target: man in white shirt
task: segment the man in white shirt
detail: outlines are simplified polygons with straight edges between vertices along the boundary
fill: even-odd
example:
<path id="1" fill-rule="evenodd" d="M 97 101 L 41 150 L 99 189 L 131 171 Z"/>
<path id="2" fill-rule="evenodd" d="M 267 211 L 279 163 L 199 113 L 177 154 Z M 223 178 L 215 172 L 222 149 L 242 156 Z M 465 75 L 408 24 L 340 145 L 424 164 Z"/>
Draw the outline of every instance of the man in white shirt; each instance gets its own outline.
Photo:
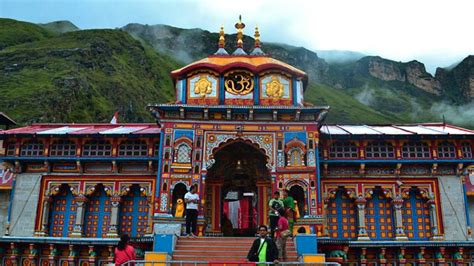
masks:
<path id="1" fill-rule="evenodd" d="M 197 189 L 197 185 L 195 184 L 190 187 L 190 191 L 185 194 L 184 199 L 184 200 L 186 204 L 186 235 L 194 237 L 196 237 L 195 232 L 196 234 L 198 211 L 199 195 L 196 193 Z"/>

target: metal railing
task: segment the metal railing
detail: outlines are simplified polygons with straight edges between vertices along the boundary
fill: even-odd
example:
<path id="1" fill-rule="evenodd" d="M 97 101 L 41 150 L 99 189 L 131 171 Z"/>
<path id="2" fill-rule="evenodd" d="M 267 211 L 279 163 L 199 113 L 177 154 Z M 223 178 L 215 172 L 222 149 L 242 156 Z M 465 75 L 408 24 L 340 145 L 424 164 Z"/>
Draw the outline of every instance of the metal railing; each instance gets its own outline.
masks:
<path id="1" fill-rule="evenodd" d="M 291 266 L 295 265 L 300 266 L 340 266 L 341 264 L 334 262 L 314 263 L 316 262 L 301 262 L 297 261 L 291 262 L 280 262 L 276 263 L 264 262 L 259 262 L 237 261 L 151 261 L 137 260 L 135 261 L 130 261 L 122 264 L 122 266 L 200 266 L 204 265 L 215 266 L 242 266 L 265 265 L 276 265 Z"/>

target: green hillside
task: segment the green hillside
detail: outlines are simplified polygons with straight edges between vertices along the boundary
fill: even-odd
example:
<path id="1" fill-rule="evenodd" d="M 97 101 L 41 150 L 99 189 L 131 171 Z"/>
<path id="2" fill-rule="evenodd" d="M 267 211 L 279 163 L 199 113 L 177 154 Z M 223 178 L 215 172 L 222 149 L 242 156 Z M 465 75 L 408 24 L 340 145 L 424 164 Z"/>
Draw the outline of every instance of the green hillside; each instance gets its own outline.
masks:
<path id="1" fill-rule="evenodd" d="M 41 40 L 52 37 L 52 33 L 35 24 L 10 19 L 0 18 L 0 51 L 6 47 L 15 45 L 25 43 Z"/>
<path id="2" fill-rule="evenodd" d="M 47 30 L 54 33 L 59 34 L 74 31 L 80 30 L 78 27 L 71 22 L 69 21 L 56 21 L 52 22 L 43 24 L 38 24 L 38 25 Z"/>
<path id="3" fill-rule="evenodd" d="M 38 122 L 108 122 L 115 111 L 120 111 L 123 121 L 132 122 L 151 121 L 152 117 L 145 108 L 147 103 L 171 101 L 174 93 L 172 81 L 168 73 L 179 66 L 173 59 L 156 53 L 151 49 L 143 46 L 126 33 L 118 30 L 89 30 L 66 33 L 59 36 L 30 43 L 8 47 L 0 52 L 0 90 L 2 111 L 8 114 L 15 120 L 23 123 Z"/>

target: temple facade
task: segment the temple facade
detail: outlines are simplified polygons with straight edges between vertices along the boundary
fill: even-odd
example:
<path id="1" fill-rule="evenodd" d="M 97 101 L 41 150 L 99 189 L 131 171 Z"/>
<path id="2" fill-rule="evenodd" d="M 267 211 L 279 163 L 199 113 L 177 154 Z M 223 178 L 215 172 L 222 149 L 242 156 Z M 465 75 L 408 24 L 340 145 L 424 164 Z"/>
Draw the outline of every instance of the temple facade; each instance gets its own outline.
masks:
<path id="1" fill-rule="evenodd" d="M 318 238 L 318 252 L 326 254 L 326 259 L 350 265 L 369 265 L 468 264 L 474 252 L 470 221 L 473 217 L 474 199 L 474 131 L 444 124 L 372 125 L 329 125 L 324 122 L 330 107 L 307 104 L 303 99 L 308 79 L 305 72 L 265 54 L 260 45 L 260 34 L 256 28 L 254 50 L 243 50 L 243 22 L 237 24 L 237 46 L 232 53 L 225 49 L 224 31 L 221 27 L 217 53 L 172 72 L 176 94 L 175 103 L 149 105 L 149 111 L 157 122 L 150 124 L 38 124 L 0 131 L 0 159 L 3 163 L 0 197 L 0 224 L 5 229 L 0 231 L 0 259 L 3 265 L 101 265 L 113 261 L 113 249 L 119 235 L 125 232 L 133 237 L 140 258 L 147 251 L 153 250 L 153 233 L 163 225 L 183 224 L 181 200 L 190 186 L 196 184 L 201 199 L 198 222 L 199 236 L 253 236 L 258 224 L 268 224 L 268 202 L 273 192 L 287 190 L 296 202 L 297 219 L 294 230 L 301 227 Z M 232 225 L 230 230 L 224 226 L 224 220 Z"/>

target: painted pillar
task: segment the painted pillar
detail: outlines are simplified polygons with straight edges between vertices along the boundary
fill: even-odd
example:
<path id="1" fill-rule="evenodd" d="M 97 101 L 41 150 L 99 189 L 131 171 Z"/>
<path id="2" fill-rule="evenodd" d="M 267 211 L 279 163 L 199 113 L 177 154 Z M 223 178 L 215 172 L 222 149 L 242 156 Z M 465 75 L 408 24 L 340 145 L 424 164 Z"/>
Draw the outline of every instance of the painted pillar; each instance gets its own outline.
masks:
<path id="1" fill-rule="evenodd" d="M 366 200 L 364 197 L 360 196 L 356 199 L 356 202 L 358 210 L 358 235 L 357 239 L 358 241 L 362 241 L 371 240 L 368 236 L 366 227 L 365 222 L 365 210 Z"/>
<path id="2" fill-rule="evenodd" d="M 37 265 L 36 261 L 39 254 L 37 253 L 39 252 L 37 248 L 35 248 L 35 244 L 31 243 L 29 245 L 28 259 L 29 263 L 30 266 L 35 266 Z M 23 263 L 24 265 L 24 262 Z"/>
<path id="3" fill-rule="evenodd" d="M 48 234 L 49 218 L 50 206 L 52 199 L 52 197 L 48 196 L 48 197 L 43 199 L 42 218 L 41 223 L 41 227 L 40 231 L 35 233 L 36 236 L 47 236 Z"/>
<path id="4" fill-rule="evenodd" d="M 68 264 L 66 265 L 71 266 L 76 266 L 76 263 L 78 254 L 75 248 L 74 249 L 74 245 L 70 244 L 72 245 L 69 245 L 69 251 L 67 259 Z"/>
<path id="5" fill-rule="evenodd" d="M 75 225 L 74 226 L 73 231 L 70 235 L 70 237 L 82 237 L 83 235 L 83 227 L 86 203 L 89 200 L 84 195 L 80 195 L 75 198 L 77 206 L 76 215 Z"/>
<path id="6" fill-rule="evenodd" d="M 469 178 L 469 175 L 466 176 L 462 175 L 461 177 L 461 181 L 463 189 L 464 204 L 465 208 L 466 226 L 467 236 L 467 240 L 470 240 L 472 236 L 472 232 L 471 228 L 469 212 L 469 202 L 467 196 L 467 191 L 466 178 Z"/>
<path id="7" fill-rule="evenodd" d="M 10 265 L 13 266 L 18 266 L 19 264 L 18 262 L 20 254 L 20 250 L 19 249 L 14 242 L 11 242 L 10 244 L 10 248 L 11 252 L 9 256 L 5 259 L 10 261 Z"/>
<path id="8" fill-rule="evenodd" d="M 428 200 L 427 203 L 429 207 L 430 214 L 431 230 L 432 235 L 431 239 L 434 240 L 441 240 L 442 238 L 439 233 L 438 223 L 438 219 L 437 212 L 436 203 L 433 195 L 430 195 Z"/>
<path id="9" fill-rule="evenodd" d="M 396 227 L 395 234 L 395 239 L 398 240 L 408 240 L 408 239 L 404 230 L 402 216 L 403 199 L 401 195 L 397 195 L 392 201 L 392 203 L 395 213 L 395 229 Z"/>
<path id="10" fill-rule="evenodd" d="M 59 251 L 58 250 L 55 246 L 54 244 L 49 244 L 49 249 L 48 262 L 48 266 L 56 266 L 56 264 L 57 256 L 59 255 Z"/>
<path id="11" fill-rule="evenodd" d="M 115 238 L 119 237 L 118 236 L 118 231 L 119 215 L 119 211 L 120 207 L 121 197 L 117 195 L 113 195 L 110 199 L 111 203 L 111 217 L 108 232 L 106 233 L 106 237 Z"/>
<path id="12" fill-rule="evenodd" d="M 322 237 L 329 237 L 329 233 L 327 219 L 327 209 L 329 201 L 329 197 L 325 197 L 323 207 L 323 214 L 322 212 L 323 218 L 323 228 Z"/>

